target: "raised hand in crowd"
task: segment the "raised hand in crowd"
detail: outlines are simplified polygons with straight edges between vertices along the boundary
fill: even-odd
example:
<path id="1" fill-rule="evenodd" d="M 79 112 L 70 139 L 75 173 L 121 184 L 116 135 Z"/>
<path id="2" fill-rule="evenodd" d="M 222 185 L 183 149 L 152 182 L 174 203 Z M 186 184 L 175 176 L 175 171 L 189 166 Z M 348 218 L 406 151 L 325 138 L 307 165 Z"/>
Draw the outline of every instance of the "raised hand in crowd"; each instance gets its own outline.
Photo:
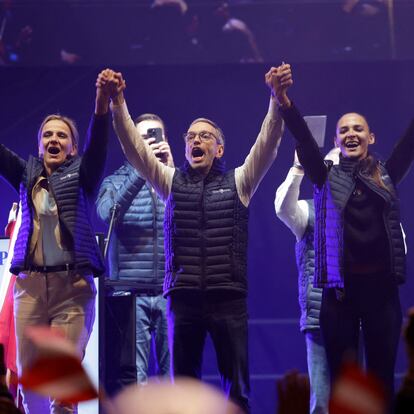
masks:
<path id="1" fill-rule="evenodd" d="M 295 371 L 290 371 L 281 379 L 277 381 L 278 409 L 276 414 L 309 414 L 310 398 L 310 388 L 308 376 Z"/>

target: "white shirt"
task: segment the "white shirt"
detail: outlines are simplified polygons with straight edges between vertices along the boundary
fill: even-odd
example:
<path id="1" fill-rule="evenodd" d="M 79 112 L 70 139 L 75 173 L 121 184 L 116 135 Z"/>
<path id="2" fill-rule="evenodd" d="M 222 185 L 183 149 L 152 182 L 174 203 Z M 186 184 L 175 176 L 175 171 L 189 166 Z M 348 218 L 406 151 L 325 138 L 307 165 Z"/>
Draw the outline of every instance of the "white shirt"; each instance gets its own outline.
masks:
<path id="1" fill-rule="evenodd" d="M 297 241 L 301 240 L 308 224 L 309 212 L 309 208 L 307 202 L 304 200 L 299 200 L 300 186 L 304 176 L 303 172 L 294 167 L 291 167 L 285 180 L 277 189 L 274 203 L 276 214 L 281 221 L 291 230 L 296 237 Z"/>

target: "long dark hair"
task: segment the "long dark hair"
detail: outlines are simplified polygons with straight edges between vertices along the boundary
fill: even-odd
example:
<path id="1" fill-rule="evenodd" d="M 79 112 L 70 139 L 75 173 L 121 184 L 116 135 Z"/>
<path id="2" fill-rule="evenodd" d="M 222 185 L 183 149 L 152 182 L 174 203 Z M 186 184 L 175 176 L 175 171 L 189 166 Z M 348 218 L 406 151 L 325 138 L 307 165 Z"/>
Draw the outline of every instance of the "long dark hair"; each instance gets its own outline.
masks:
<path id="1" fill-rule="evenodd" d="M 387 187 L 382 179 L 382 176 L 379 161 L 372 155 L 368 153 L 367 157 L 360 161 L 359 166 L 360 164 L 360 172 L 371 180 L 377 185 L 387 191 L 390 191 L 388 187 Z"/>

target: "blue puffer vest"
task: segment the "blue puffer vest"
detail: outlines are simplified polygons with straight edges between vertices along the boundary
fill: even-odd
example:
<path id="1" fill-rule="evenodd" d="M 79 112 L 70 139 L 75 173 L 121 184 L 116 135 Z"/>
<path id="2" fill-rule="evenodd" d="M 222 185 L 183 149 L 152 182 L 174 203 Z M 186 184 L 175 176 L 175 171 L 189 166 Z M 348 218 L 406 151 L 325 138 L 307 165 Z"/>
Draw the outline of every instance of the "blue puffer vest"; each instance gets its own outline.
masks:
<path id="1" fill-rule="evenodd" d="M 175 291 L 189 290 L 206 291 L 232 291 L 245 296 L 247 292 L 247 253 L 248 231 L 248 210 L 241 202 L 238 196 L 235 182 L 234 169 L 224 173 L 224 162 L 216 159 L 208 175 L 204 179 L 186 163 L 183 169 L 176 170 L 173 180 L 171 194 L 167 203 L 165 215 L 165 234 L 166 274 L 163 293 L 167 295 Z"/>
<path id="2" fill-rule="evenodd" d="M 109 200 L 99 200 L 98 205 L 98 213 L 104 221 L 109 221 L 109 213 L 107 218 L 103 209 L 99 209 L 99 204 L 107 202 L 117 203 L 119 207 L 115 228 L 109 249 L 110 278 L 114 280 L 134 281 L 147 286 L 155 291 L 161 293 L 164 280 L 165 266 L 164 243 L 164 204 L 157 196 L 153 189 L 137 172 L 127 161 L 124 165 L 103 181 L 100 191 L 100 197 L 104 197 Z"/>
<path id="3" fill-rule="evenodd" d="M 308 207 L 308 223 L 302 238 L 295 246 L 296 260 L 299 276 L 298 280 L 299 302 L 301 311 L 300 324 L 301 331 L 309 329 L 320 329 L 319 319 L 322 297 L 322 289 L 313 287 L 314 274 L 315 268 L 314 231 L 315 213 L 313 200 L 306 200 Z"/>
<path id="4" fill-rule="evenodd" d="M 385 205 L 383 212 L 384 223 L 388 238 L 390 249 L 390 272 L 398 284 L 404 283 L 406 270 L 404 244 L 400 223 L 399 203 L 394 186 L 384 166 L 380 162 L 381 177 L 389 191 L 380 187 L 360 172 L 349 173 L 342 170 L 339 165 L 331 166 L 326 182 L 320 190 L 315 189 L 314 199 L 316 215 L 315 236 L 315 287 L 333 287 L 342 288 L 344 284 L 344 244 L 343 235 L 344 227 L 343 220 L 345 207 L 355 187 L 355 175 L 369 188 L 383 198 Z"/>

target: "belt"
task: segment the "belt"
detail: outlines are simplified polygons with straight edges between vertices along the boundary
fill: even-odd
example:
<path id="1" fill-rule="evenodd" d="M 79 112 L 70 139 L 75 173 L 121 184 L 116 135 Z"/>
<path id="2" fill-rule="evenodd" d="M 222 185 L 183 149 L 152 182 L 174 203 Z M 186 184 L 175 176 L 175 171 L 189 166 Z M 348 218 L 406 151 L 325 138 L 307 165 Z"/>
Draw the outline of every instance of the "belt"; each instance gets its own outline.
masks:
<path id="1" fill-rule="evenodd" d="M 31 272 L 46 273 L 52 273 L 64 271 L 68 271 L 75 270 L 76 268 L 75 264 L 70 264 L 69 263 L 65 264 L 52 266 L 48 266 L 30 265 L 29 267 L 29 271 Z"/>

